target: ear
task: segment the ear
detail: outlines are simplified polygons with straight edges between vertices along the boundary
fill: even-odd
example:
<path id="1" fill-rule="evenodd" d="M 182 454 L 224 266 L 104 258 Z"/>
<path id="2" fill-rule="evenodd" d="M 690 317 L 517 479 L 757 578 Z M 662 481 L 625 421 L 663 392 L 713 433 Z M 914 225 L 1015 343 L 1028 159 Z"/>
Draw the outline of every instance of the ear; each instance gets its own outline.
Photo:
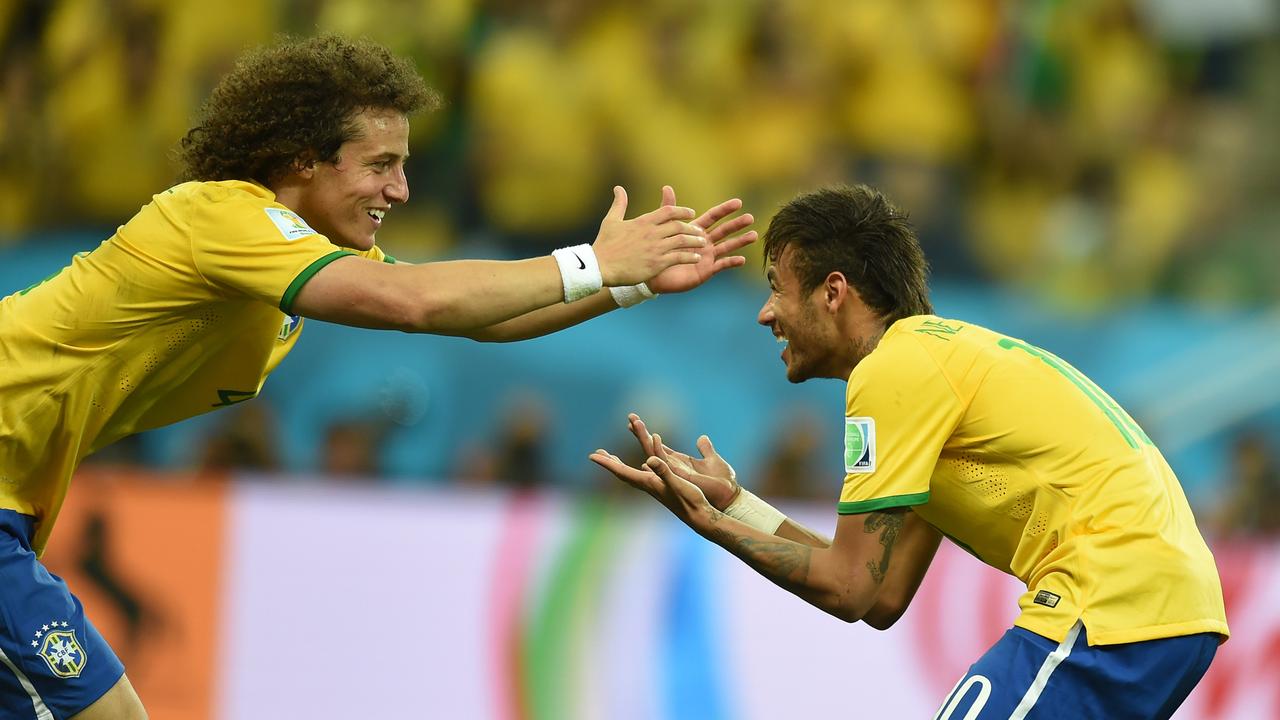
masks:
<path id="1" fill-rule="evenodd" d="M 829 313 L 835 314 L 852 296 L 856 296 L 856 292 L 848 282 L 842 272 L 832 271 L 823 281 L 824 304 Z"/>
<path id="2" fill-rule="evenodd" d="M 303 179 L 311 179 L 315 174 L 317 162 L 313 154 L 309 152 L 297 156 L 290 165 L 290 172 Z"/>

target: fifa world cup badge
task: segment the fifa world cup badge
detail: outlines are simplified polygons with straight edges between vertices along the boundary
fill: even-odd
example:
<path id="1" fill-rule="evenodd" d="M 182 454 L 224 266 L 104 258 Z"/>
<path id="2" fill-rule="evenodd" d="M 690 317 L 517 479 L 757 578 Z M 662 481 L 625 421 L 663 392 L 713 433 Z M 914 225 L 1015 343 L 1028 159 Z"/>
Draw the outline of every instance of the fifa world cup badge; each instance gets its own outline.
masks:
<path id="1" fill-rule="evenodd" d="M 80 675 L 87 661 L 87 655 L 77 639 L 75 629 L 68 627 L 67 621 L 55 621 L 45 625 L 39 630 L 35 632 L 32 646 L 38 648 L 38 653 L 55 675 L 64 678 L 74 678 Z"/>
<path id="2" fill-rule="evenodd" d="M 844 445 L 845 465 L 846 473 L 868 474 L 874 472 L 876 463 L 875 438 L 875 422 L 873 418 L 867 417 L 846 417 Z"/>

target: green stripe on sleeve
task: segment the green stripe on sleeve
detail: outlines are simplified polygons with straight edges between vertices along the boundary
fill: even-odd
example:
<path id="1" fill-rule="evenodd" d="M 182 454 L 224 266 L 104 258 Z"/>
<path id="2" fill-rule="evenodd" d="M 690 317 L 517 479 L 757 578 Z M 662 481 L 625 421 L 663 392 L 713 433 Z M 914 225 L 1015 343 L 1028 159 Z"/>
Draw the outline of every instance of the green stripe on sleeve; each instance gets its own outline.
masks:
<path id="1" fill-rule="evenodd" d="M 384 254 L 384 262 L 390 264 L 396 264 L 398 259 L 388 254 Z"/>
<path id="2" fill-rule="evenodd" d="M 282 296 L 279 306 L 285 313 L 292 314 L 291 307 L 297 295 L 305 284 L 321 269 L 338 258 L 355 254 L 345 250 L 337 250 L 314 261 L 298 274 L 289 285 Z"/>
<path id="3" fill-rule="evenodd" d="M 927 503 L 930 496 L 929 490 L 919 493 L 900 495 L 855 502 L 838 502 L 838 514 L 842 515 L 861 514 L 891 508 L 908 507 Z"/>

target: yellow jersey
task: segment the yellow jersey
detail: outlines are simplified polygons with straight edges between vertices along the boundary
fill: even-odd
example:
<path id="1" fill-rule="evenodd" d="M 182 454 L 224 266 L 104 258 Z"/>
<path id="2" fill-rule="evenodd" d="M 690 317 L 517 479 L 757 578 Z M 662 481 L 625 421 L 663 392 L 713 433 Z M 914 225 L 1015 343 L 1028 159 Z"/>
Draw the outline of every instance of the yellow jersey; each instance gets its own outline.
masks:
<path id="1" fill-rule="evenodd" d="M 265 379 L 295 344 L 303 321 L 289 311 L 302 284 L 330 262 L 349 253 L 394 263 L 377 248 L 360 254 L 338 247 L 281 204 L 266 187 L 245 181 L 186 182 L 159 194 L 107 240 L 46 280 L 0 301 L 0 507 L 37 517 L 33 549 L 42 554 L 77 463 L 85 456 L 131 433 L 162 426 L 257 396 Z"/>
<path id="2" fill-rule="evenodd" d="M 916 316 L 893 323 L 877 346 L 851 373 L 847 385 L 845 432 L 845 478 L 838 509 L 842 515 L 906 506 L 985 563 L 1015 576 L 1026 584 L 1016 625 L 1060 642 L 1078 618 L 1086 625 L 1090 644 L 1116 644 L 1207 632 L 1228 636 L 1221 586 L 1213 556 L 1199 532 L 1181 486 L 1160 452 L 1134 421 L 1116 402 L 1069 364 L 1042 349 L 974 325 L 933 316 Z"/>

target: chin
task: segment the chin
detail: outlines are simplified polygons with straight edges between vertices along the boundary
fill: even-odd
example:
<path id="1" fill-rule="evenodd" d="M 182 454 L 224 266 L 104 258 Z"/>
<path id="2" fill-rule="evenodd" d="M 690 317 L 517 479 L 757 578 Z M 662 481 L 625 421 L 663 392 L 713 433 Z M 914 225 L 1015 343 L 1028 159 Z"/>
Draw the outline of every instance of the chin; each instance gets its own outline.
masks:
<path id="1" fill-rule="evenodd" d="M 376 241 L 374 236 L 361 236 L 353 238 L 344 237 L 339 240 L 333 240 L 334 244 L 350 249 L 358 251 L 368 251 L 374 247 Z"/>

